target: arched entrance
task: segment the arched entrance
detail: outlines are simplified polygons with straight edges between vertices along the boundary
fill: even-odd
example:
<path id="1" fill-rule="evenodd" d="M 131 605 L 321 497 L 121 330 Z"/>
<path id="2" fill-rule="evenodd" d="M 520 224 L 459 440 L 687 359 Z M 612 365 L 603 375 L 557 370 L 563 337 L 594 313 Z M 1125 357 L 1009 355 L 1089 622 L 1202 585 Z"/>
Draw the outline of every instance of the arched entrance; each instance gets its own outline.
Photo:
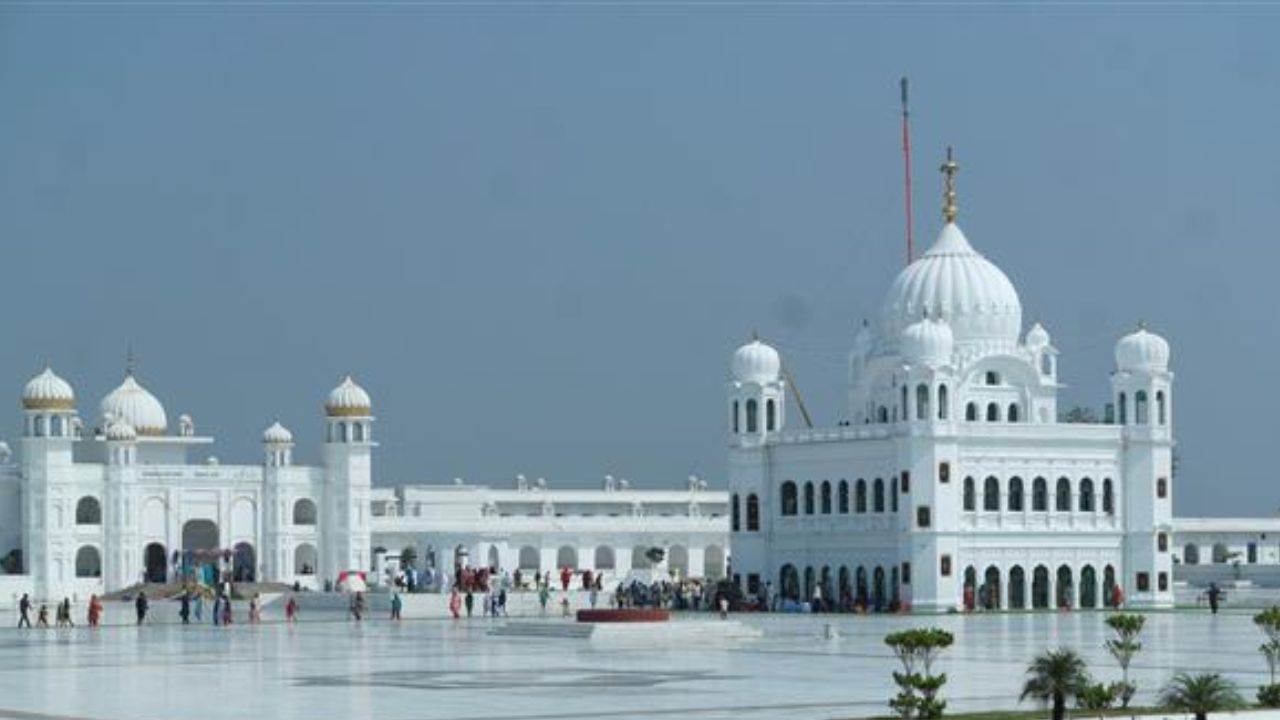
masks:
<path id="1" fill-rule="evenodd" d="M 1074 585 L 1071 567 L 1062 564 L 1057 571 L 1057 607 L 1064 609 L 1069 609 L 1073 606 Z"/>
<path id="2" fill-rule="evenodd" d="M 982 588 L 982 600 L 984 608 L 990 610 L 996 610 L 1000 609 L 1001 588 L 1000 575 L 999 569 L 994 566 L 989 566 L 984 573 L 984 582 Z"/>
<path id="3" fill-rule="evenodd" d="M 165 583 L 167 578 L 167 557 L 164 545 L 160 543 L 152 543 L 145 546 L 144 553 L 145 581 L 149 583 Z"/>
<path id="4" fill-rule="evenodd" d="M 1103 603 L 1105 607 L 1114 607 L 1114 595 L 1116 583 L 1115 570 L 1112 565 L 1107 565 L 1104 569 L 1103 590 L 1104 594 L 1103 599 Z"/>
<path id="5" fill-rule="evenodd" d="M 795 567 L 789 563 L 781 567 L 779 580 L 780 590 L 783 598 L 791 600 L 798 600 L 799 592 L 799 582 L 798 573 Z"/>
<path id="6" fill-rule="evenodd" d="M 858 566 L 855 572 L 855 583 L 856 601 L 865 607 L 869 602 L 869 587 L 866 569 L 862 566 Z"/>
<path id="7" fill-rule="evenodd" d="M 1080 581 L 1080 590 L 1079 607 L 1092 609 L 1096 607 L 1097 590 L 1096 571 L 1092 566 L 1086 566 L 1081 570 Z"/>
<path id="8" fill-rule="evenodd" d="M 1026 583 L 1025 572 L 1021 566 L 1014 566 L 1011 570 L 1009 576 L 1009 607 L 1012 609 L 1026 609 Z"/>
<path id="9" fill-rule="evenodd" d="M 1032 595 L 1032 605 L 1033 609 L 1048 609 L 1050 605 L 1049 572 L 1047 568 L 1043 566 L 1037 566 L 1033 572 Z"/>
<path id="10" fill-rule="evenodd" d="M 210 550 L 219 548 L 219 534 L 217 525 L 212 520 L 202 519 L 188 521 L 183 527 L 182 538 L 182 545 L 184 550 Z"/>
<path id="11" fill-rule="evenodd" d="M 885 576 L 883 567 L 877 566 L 873 572 L 873 604 L 876 609 L 880 610 L 884 608 L 886 599 Z"/>
<path id="12" fill-rule="evenodd" d="M 252 545 L 247 542 L 240 542 L 235 545 L 233 556 L 233 581 L 238 582 L 256 582 L 256 554 Z"/>

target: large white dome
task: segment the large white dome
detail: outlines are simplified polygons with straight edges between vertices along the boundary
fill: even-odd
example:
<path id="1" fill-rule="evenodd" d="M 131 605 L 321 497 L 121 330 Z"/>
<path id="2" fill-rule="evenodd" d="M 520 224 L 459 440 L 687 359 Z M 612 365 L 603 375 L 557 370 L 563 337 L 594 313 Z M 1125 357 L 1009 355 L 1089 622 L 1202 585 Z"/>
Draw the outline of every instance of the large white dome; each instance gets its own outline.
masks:
<path id="1" fill-rule="evenodd" d="M 750 382 L 763 384 L 777 381 L 781 370 L 781 361 L 778 352 L 772 347 L 754 338 L 752 341 L 740 347 L 734 354 L 731 365 L 731 369 L 734 379 L 740 382 Z"/>
<path id="2" fill-rule="evenodd" d="M 974 250 L 956 223 L 947 223 L 934 245 L 922 256 L 900 272 L 891 287 L 882 305 L 880 334 L 883 342 L 894 349 L 905 327 L 919 320 L 924 314 L 945 320 L 950 326 L 956 346 L 986 343 L 1016 345 L 1021 329 L 1021 305 L 1013 284 L 1001 270 Z"/>
<path id="3" fill-rule="evenodd" d="M 100 404 L 100 413 L 103 418 L 114 418 L 125 422 L 133 427 L 139 435 L 161 436 L 167 433 L 167 417 L 163 406 L 158 399 L 138 383 L 131 372 L 125 378 L 121 385 L 106 396 Z"/>
<path id="4" fill-rule="evenodd" d="M 23 407 L 28 410 L 73 410 L 75 405 L 74 390 L 68 382 L 53 372 L 51 368 L 46 367 L 44 371 L 32 378 L 25 386 L 22 397 Z"/>

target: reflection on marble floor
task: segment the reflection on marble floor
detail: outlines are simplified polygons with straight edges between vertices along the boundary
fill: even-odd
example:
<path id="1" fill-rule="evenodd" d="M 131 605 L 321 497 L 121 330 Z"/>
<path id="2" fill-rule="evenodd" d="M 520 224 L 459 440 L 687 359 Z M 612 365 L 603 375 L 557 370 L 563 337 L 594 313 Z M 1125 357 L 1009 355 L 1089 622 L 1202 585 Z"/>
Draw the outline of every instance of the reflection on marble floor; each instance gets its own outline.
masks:
<path id="1" fill-rule="evenodd" d="M 493 621 L 410 620 L 395 626 L 379 618 L 356 625 L 334 619 L 286 625 L 107 627 L 97 631 L 0 631 L 0 719 L 162 720 L 193 712 L 208 718 L 375 718 L 379 720 L 608 718 L 618 720 L 658 717 L 813 719 L 886 715 L 894 661 L 881 641 L 887 631 L 912 625 L 936 624 L 956 632 L 957 642 L 942 663 L 951 678 L 946 694 L 952 710 L 1016 707 L 1024 666 L 1034 654 L 1050 647 L 1069 646 L 1084 654 L 1099 679 L 1115 679 L 1119 673 L 1101 645 L 1107 633 L 1101 613 L 921 617 L 788 616 L 739 618 L 765 632 L 757 641 L 673 643 L 661 647 L 615 646 L 583 640 L 489 636 Z M 1152 691 L 1177 670 L 1219 670 L 1238 682 L 1247 695 L 1266 680 L 1266 667 L 1256 650 L 1261 638 L 1247 614 L 1211 615 L 1181 612 L 1152 614 L 1133 675 L 1144 691 Z M 824 639 L 827 623 L 834 624 L 838 638 Z"/>

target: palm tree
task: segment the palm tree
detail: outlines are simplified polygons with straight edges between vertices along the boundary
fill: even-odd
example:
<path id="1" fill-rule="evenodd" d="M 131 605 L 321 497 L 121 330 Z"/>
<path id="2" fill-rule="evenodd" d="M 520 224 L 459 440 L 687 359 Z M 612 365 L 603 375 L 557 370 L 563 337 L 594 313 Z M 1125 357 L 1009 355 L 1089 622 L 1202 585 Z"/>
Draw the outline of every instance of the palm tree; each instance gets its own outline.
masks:
<path id="1" fill-rule="evenodd" d="M 1194 714 L 1196 720 L 1205 720 L 1210 712 L 1237 710 L 1245 707 L 1246 703 L 1236 689 L 1235 684 L 1217 673 L 1206 673 L 1198 675 L 1178 673 L 1162 691 L 1159 700 L 1162 707 Z"/>
<path id="2" fill-rule="evenodd" d="M 1074 697 L 1089 684 L 1085 661 L 1074 651 L 1069 649 L 1060 649 L 1055 651 L 1049 651 L 1035 658 L 1026 670 L 1028 676 L 1020 699 L 1031 697 L 1046 703 L 1052 702 L 1052 720 L 1064 720 L 1068 698 Z"/>

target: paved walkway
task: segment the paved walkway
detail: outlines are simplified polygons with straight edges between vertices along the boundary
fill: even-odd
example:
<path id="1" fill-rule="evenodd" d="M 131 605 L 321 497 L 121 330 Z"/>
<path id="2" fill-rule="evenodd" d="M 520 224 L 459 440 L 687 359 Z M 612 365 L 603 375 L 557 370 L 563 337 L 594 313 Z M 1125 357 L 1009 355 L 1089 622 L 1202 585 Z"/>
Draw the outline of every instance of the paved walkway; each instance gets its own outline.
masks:
<path id="1" fill-rule="evenodd" d="M 1102 613 L 905 617 L 786 616 L 738 618 L 763 629 L 765 636 L 757 641 L 700 645 L 614 647 L 580 639 L 494 637 L 486 634 L 496 621 L 411 620 L 394 625 L 378 617 L 359 625 L 314 612 L 304 624 L 222 628 L 165 625 L 58 631 L 0 630 L 0 718 L 124 720 L 157 720 L 185 716 L 208 718 L 339 718 L 491 720 L 605 718 L 613 720 L 678 717 L 790 720 L 886 715 L 894 662 L 881 641 L 888 630 L 928 623 L 955 631 L 958 644 L 945 656 L 951 710 L 1014 709 L 1026 661 L 1048 647 L 1067 646 L 1081 650 L 1100 677 L 1112 679 L 1119 674 L 1101 646 L 1106 634 Z M 1183 612 L 1152 614 L 1134 675 L 1144 690 L 1152 690 L 1178 670 L 1220 670 L 1239 682 L 1247 694 L 1266 679 L 1266 666 L 1256 649 L 1261 639 L 1246 613 L 1220 616 Z M 822 639 L 825 624 L 833 623 L 840 638 Z"/>

